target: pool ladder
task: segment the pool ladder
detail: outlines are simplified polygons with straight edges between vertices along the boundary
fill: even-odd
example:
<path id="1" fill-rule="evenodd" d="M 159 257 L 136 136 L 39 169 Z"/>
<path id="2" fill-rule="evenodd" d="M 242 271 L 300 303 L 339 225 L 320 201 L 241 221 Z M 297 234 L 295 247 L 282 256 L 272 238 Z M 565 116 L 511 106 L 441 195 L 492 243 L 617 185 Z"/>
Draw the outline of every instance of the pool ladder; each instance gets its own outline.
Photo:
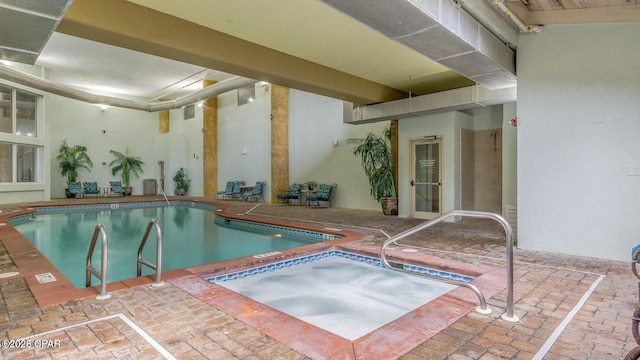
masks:
<path id="1" fill-rule="evenodd" d="M 162 235 L 159 223 L 156 219 L 152 219 L 149 223 L 140 244 L 137 255 L 137 277 L 141 276 L 142 268 L 142 264 L 156 271 L 156 281 L 151 285 L 157 287 L 165 285 L 161 280 L 161 270 L 162 248 Z M 156 251 L 156 263 L 155 265 L 144 259 L 143 259 L 142 255 L 143 249 L 146 243 L 147 239 L 152 227 L 155 227 L 156 231 L 156 238 L 157 242 Z"/>
<path id="2" fill-rule="evenodd" d="M 107 258 L 108 250 L 108 242 L 106 230 L 102 224 L 98 224 L 95 228 L 86 258 L 86 287 L 91 287 L 91 275 L 94 275 L 100 279 L 101 285 L 100 295 L 95 298 L 98 300 L 104 300 L 111 297 L 107 292 L 107 276 L 108 262 Z M 156 281 L 151 286 L 158 287 L 165 284 L 161 280 L 162 235 L 159 223 L 156 219 L 152 219 L 148 225 L 139 247 L 137 257 L 137 277 L 141 276 L 142 265 L 148 266 L 156 271 Z M 142 252 L 146 243 L 149 233 L 154 225 L 156 229 L 157 250 L 156 251 L 156 263 L 155 265 L 142 258 Z M 101 238 L 101 265 L 99 271 L 92 266 L 92 257 L 95 246 L 97 242 L 98 234 Z"/>
<path id="3" fill-rule="evenodd" d="M 512 322 L 518 322 L 519 318 L 514 314 L 513 303 L 513 233 L 511 225 L 501 216 L 494 213 L 487 212 L 460 210 L 453 210 L 433 219 L 409 229 L 394 236 L 385 241 L 381 248 L 381 261 L 384 266 L 391 270 L 410 274 L 465 287 L 473 291 L 479 298 L 480 304 L 476 309 L 477 312 L 484 314 L 489 314 L 493 311 L 486 304 L 485 298 L 481 291 L 474 285 L 463 281 L 445 278 L 422 273 L 418 273 L 393 266 L 387 259 L 385 253 L 386 248 L 391 244 L 441 222 L 451 217 L 459 216 L 492 219 L 500 223 L 504 228 L 506 235 L 506 244 L 507 292 L 506 313 L 501 316 L 504 320 Z"/>
<path id="4" fill-rule="evenodd" d="M 110 298 L 110 296 L 107 292 L 107 242 L 108 244 L 106 230 L 102 224 L 98 224 L 95 228 L 94 231 L 86 259 L 86 287 L 91 287 L 91 276 L 92 274 L 99 278 L 101 283 L 101 288 L 100 295 L 95 298 L 98 300 L 104 300 Z M 92 256 L 97 240 L 99 234 L 101 237 L 101 267 L 99 273 L 92 265 Z"/>

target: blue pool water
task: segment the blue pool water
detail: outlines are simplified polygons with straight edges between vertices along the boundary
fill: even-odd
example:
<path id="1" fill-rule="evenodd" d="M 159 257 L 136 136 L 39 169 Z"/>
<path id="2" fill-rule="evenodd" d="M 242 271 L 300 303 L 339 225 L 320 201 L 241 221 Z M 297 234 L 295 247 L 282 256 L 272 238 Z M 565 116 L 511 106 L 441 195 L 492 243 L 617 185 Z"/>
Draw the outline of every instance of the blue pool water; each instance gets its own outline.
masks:
<path id="1" fill-rule="evenodd" d="M 136 277 L 136 263 L 138 247 L 148 224 L 153 219 L 157 219 L 161 226 L 163 243 L 162 270 L 166 271 L 241 257 L 292 248 L 326 240 L 321 233 L 310 236 L 294 232 L 289 235 L 286 228 L 255 224 L 243 221 L 227 221 L 216 217 L 213 206 L 208 209 L 195 207 L 186 202 L 180 206 L 90 210 L 57 213 L 39 209 L 34 219 L 23 219 L 14 224 L 17 230 L 35 246 L 74 286 L 81 288 L 85 286 L 85 262 L 89 245 L 96 225 L 100 223 L 105 226 L 108 240 L 108 282 Z M 142 257 L 155 264 L 156 232 L 151 230 Z M 93 266 L 99 270 L 101 261 L 100 238 L 92 258 Z M 153 270 L 143 266 L 143 275 L 152 274 Z M 95 285 L 100 282 L 94 277 L 91 284 Z M 239 228 L 249 228 L 254 231 L 244 231 Z"/>

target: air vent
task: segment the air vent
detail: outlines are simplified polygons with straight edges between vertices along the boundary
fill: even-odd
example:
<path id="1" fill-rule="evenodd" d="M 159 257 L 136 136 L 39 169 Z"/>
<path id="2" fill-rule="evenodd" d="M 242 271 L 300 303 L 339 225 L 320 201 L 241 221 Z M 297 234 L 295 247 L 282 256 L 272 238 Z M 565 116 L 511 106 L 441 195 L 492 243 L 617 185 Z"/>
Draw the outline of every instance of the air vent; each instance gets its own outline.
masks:
<path id="1" fill-rule="evenodd" d="M 0 0 L 0 35 L 0 59 L 15 62 L 19 62 L 34 65 L 41 51 L 62 18 L 71 2 L 70 0 L 24 1 Z"/>

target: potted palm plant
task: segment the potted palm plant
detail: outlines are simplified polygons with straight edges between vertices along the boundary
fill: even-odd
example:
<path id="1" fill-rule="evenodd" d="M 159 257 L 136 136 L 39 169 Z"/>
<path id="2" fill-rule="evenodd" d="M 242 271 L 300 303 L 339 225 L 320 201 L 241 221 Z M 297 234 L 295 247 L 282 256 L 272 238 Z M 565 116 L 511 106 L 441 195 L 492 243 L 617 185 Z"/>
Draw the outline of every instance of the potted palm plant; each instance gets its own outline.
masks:
<path id="1" fill-rule="evenodd" d="M 392 162 L 392 156 L 390 146 L 391 130 L 387 128 L 383 132 L 382 136 L 374 133 L 370 133 L 364 138 L 352 138 L 347 140 L 348 143 L 353 144 L 352 153 L 360 158 L 365 173 L 369 181 L 371 194 L 374 199 L 379 202 L 385 215 L 397 215 L 397 207 L 398 201 L 396 192 Z"/>
<path id="2" fill-rule="evenodd" d="M 62 176 L 67 176 L 68 182 L 76 182 L 78 177 L 78 172 L 81 168 L 90 171 L 93 164 L 87 152 L 87 147 L 80 145 L 76 145 L 72 146 L 68 145 L 66 138 L 59 149 L 59 154 L 55 157 L 58 161 Z M 66 187 L 65 192 L 67 198 L 75 197 L 75 195 L 69 192 L 68 188 Z"/>
<path id="3" fill-rule="evenodd" d="M 144 163 L 140 158 L 129 154 L 129 148 L 123 153 L 111 149 L 110 152 L 115 158 L 109 164 L 112 170 L 112 175 L 116 175 L 120 170 L 122 173 L 122 178 L 123 188 L 125 191 L 124 195 L 131 195 L 132 191 L 132 188 L 130 184 L 130 173 L 133 173 L 137 177 L 139 177 L 139 173 L 143 173 L 142 167 Z"/>
<path id="4" fill-rule="evenodd" d="M 188 191 L 190 187 L 190 184 L 191 180 L 186 177 L 185 170 L 182 166 L 176 173 L 173 179 L 176 185 L 175 184 L 174 194 L 177 195 L 185 195 Z"/>

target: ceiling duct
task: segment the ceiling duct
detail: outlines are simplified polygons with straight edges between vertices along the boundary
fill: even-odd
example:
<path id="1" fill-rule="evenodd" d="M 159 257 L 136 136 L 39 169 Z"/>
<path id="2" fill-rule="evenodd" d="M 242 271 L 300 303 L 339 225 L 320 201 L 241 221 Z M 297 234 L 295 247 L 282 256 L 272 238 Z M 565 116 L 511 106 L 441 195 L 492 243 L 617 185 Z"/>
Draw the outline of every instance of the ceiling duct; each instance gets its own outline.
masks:
<path id="1" fill-rule="evenodd" d="M 433 114 L 482 107 L 516 101 L 517 88 L 489 89 L 481 85 L 476 85 L 467 87 L 434 93 L 388 102 L 353 108 L 353 104 L 344 102 L 344 122 L 350 124 L 361 124 Z"/>
<path id="2" fill-rule="evenodd" d="M 104 105 L 151 112 L 166 110 L 177 109 L 209 98 L 223 93 L 229 91 L 256 83 L 256 80 L 237 76 L 220 81 L 212 85 L 179 98 L 175 100 L 156 102 L 155 103 L 97 95 L 79 90 L 44 79 L 4 66 L 0 66 L 0 78 L 43 91 L 76 100 L 98 105 Z"/>
<path id="3" fill-rule="evenodd" d="M 0 0 L 0 35 L 0 59 L 15 62 L 34 65 L 42 49 L 60 22 L 72 0 L 21 1 L 17 0 Z"/>
<path id="4" fill-rule="evenodd" d="M 459 6 L 450 0 L 321 0 L 321 1 L 370 27 L 387 37 L 416 51 L 476 82 L 490 89 L 510 88 L 516 85 L 515 52 L 497 38 Z"/>

